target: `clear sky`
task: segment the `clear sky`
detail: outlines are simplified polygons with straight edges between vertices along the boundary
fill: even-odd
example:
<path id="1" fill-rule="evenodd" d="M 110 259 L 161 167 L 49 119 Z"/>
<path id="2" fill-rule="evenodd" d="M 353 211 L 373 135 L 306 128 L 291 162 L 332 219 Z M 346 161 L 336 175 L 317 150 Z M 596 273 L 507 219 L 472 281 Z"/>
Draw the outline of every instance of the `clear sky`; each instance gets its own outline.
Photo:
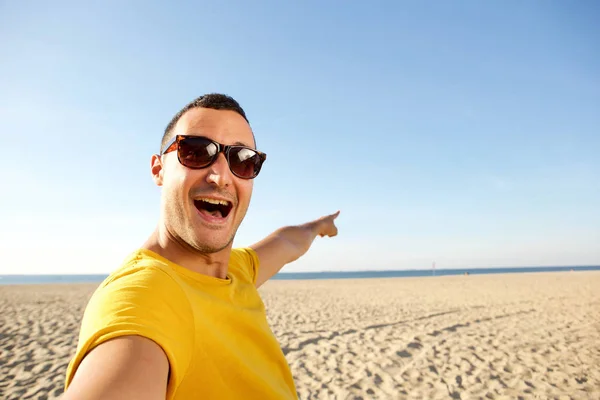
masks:
<path id="1" fill-rule="evenodd" d="M 269 156 L 256 182 L 249 212 L 234 241 L 237 246 L 249 245 L 283 225 L 300 223 L 340 209 L 338 238 L 317 240 L 307 256 L 285 267 L 283 271 L 349 270 L 430 268 L 435 260 L 437 268 L 600 264 L 600 7 L 597 1 L 494 1 L 284 2 L 0 1 L 0 133 L 2 140 L 2 190 L 0 198 L 0 273 L 108 273 L 147 238 L 157 222 L 160 192 L 150 179 L 150 157 L 158 148 L 165 125 L 183 105 L 205 92 L 224 92 L 236 98 L 247 112 L 260 149 Z"/>

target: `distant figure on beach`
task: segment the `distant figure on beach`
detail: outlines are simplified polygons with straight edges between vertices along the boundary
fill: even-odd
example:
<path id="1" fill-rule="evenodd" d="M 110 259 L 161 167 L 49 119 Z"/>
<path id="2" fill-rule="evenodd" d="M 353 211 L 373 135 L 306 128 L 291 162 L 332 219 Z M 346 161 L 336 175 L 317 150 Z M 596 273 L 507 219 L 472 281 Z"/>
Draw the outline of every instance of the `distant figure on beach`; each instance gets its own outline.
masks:
<path id="1" fill-rule="evenodd" d="M 69 364 L 66 376 L 64 400 L 92 399 L 297 399 L 297 394 L 291 372 L 280 346 L 268 324 L 264 306 L 257 289 L 284 266 L 305 254 L 317 236 L 335 237 L 338 231 L 334 222 L 340 211 L 301 225 L 281 228 L 257 243 L 246 248 L 232 248 L 234 237 L 248 209 L 253 189 L 253 180 L 260 172 L 267 155 L 257 150 L 254 135 L 244 111 L 233 98 L 220 94 L 208 94 L 195 99 L 175 115 L 165 130 L 159 153 L 152 156 L 150 169 L 153 180 L 161 189 L 160 216 L 155 230 L 141 247 L 135 250 L 95 291 L 88 304 L 83 317 L 76 354 Z"/>

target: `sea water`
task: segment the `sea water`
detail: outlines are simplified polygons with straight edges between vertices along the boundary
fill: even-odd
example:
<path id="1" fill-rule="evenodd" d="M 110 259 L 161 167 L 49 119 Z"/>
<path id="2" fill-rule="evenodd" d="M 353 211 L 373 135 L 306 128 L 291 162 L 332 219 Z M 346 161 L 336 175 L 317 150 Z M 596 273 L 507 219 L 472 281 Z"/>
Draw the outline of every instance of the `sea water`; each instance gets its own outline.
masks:
<path id="1" fill-rule="evenodd" d="M 558 266 L 554 267 L 522 267 L 500 268 L 479 268 L 445 269 L 394 270 L 350 271 L 304 272 L 282 272 L 274 276 L 272 280 L 302 280 L 325 279 L 349 279 L 418 277 L 460 275 L 530 273 L 576 271 L 600 271 L 600 266 Z M 101 282 L 109 275 L 49 275 L 0 275 L 0 285 L 29 284 L 50 284 L 97 283 Z"/>

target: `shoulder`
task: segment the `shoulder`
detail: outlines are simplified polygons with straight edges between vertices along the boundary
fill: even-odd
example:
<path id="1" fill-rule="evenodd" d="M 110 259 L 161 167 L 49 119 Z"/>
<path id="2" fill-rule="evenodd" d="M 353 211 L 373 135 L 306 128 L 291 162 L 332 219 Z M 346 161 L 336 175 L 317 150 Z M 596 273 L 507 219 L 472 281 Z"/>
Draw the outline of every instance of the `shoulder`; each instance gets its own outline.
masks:
<path id="1" fill-rule="evenodd" d="M 181 325 L 191 320 L 192 309 L 186 294 L 167 266 L 157 259 L 142 251 L 138 251 L 131 256 L 97 288 L 87 305 L 82 323 L 82 333 L 88 332 L 109 326 L 114 327 L 119 324 L 128 326 L 132 324 L 139 323 L 149 327 L 156 326 L 158 331 L 163 331 L 175 325 Z"/>
<path id="2" fill-rule="evenodd" d="M 91 298 L 88 308 L 94 305 L 94 302 L 109 303 L 105 305 L 118 306 L 120 302 L 134 303 L 139 307 L 159 305 L 165 303 L 178 303 L 178 308 L 185 308 L 187 301 L 187 296 L 175 278 L 173 273 L 161 260 L 150 257 L 147 253 L 138 250 L 123 263 L 121 267 L 108 276 L 97 289 Z"/>
<path id="3" fill-rule="evenodd" d="M 71 377 L 86 354 L 101 344 L 118 337 L 135 335 L 147 338 L 158 344 L 168 357 L 171 367 L 180 371 L 188 364 L 190 349 L 193 345 L 193 335 L 188 335 L 193 329 L 194 321 L 193 312 L 187 296 L 167 267 L 143 252 L 136 252 L 131 256 L 98 287 L 91 297 L 85 310 L 81 324 L 77 353 L 70 366 L 68 376 Z"/>
<path id="4" fill-rule="evenodd" d="M 230 257 L 229 266 L 230 271 L 235 272 L 239 272 L 252 283 L 255 284 L 260 264 L 257 253 L 251 247 L 241 247 L 232 249 Z"/>

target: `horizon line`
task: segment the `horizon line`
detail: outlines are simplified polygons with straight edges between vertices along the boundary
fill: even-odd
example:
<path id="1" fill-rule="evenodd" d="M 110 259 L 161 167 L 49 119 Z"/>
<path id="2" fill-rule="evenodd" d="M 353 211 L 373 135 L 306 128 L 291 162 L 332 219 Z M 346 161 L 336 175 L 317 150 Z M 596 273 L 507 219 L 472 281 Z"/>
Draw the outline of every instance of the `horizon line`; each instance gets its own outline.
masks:
<path id="1" fill-rule="evenodd" d="M 420 271 L 429 271 L 434 272 L 438 271 L 477 270 L 511 269 L 521 269 L 552 268 L 600 268 L 600 264 L 590 264 L 588 265 L 563 265 L 541 266 L 531 266 L 501 267 L 470 267 L 448 268 L 428 268 L 406 269 L 385 269 L 363 270 L 333 270 L 311 271 L 283 272 L 279 272 L 274 275 L 297 274 L 305 274 L 338 273 L 342 272 L 357 273 L 365 272 L 369 273 L 380 272 L 397 272 Z M 72 276 L 89 276 L 110 275 L 111 271 L 107 273 L 91 273 L 87 274 L 71 273 L 43 273 L 39 274 L 35 273 L 29 274 L 14 274 L 10 273 L 6 274 L 0 274 L 0 277 L 5 276 L 59 276 L 63 275 Z"/>

